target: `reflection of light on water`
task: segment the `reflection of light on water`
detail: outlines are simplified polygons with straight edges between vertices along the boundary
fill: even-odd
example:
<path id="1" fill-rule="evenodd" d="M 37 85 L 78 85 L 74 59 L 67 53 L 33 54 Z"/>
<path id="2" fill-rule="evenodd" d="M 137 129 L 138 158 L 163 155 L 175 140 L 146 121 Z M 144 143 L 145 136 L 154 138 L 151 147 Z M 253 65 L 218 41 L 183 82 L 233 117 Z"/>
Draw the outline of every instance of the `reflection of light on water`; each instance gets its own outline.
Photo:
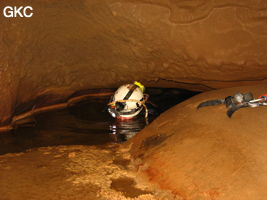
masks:
<path id="1" fill-rule="evenodd" d="M 113 139 L 117 142 L 121 142 L 126 141 L 133 137 L 135 135 L 146 126 L 146 123 L 143 117 L 137 118 L 139 117 L 131 119 L 125 121 L 119 120 L 114 120 L 110 126 L 110 134 L 114 135 L 113 136 Z"/>
<path id="2" fill-rule="evenodd" d="M 34 116 L 35 127 L 26 127 L 15 130 L 12 133 L 0 134 L 0 154 L 12 152 L 20 152 L 31 148 L 58 145 L 101 145 L 113 142 L 121 143 L 131 138 L 144 128 L 148 123 L 144 118 L 144 116 L 141 112 L 136 118 L 122 121 L 112 118 L 105 108 L 108 101 L 109 103 L 109 97 L 98 98 L 91 98 L 76 105 L 62 110 L 53 111 Z M 158 93 L 150 94 L 151 100 L 156 105 L 156 109 L 149 108 L 149 104 L 147 105 L 149 109 L 149 122 L 150 122 L 163 111 L 182 101 L 181 96 L 168 90 L 165 92 L 159 89 Z M 189 94 L 183 97 L 184 99 L 193 95 Z"/>
<path id="3" fill-rule="evenodd" d="M 116 132 L 117 128 L 116 125 L 110 125 L 111 134 L 116 134 Z"/>

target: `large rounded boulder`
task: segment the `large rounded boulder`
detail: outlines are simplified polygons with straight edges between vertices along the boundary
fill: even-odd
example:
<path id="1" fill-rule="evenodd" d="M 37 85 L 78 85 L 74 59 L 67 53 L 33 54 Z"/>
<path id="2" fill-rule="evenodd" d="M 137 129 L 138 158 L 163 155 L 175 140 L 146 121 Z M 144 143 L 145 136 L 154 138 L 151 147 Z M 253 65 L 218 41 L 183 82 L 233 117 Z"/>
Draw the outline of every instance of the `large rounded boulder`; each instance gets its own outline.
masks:
<path id="1" fill-rule="evenodd" d="M 238 92 L 247 92 L 251 91 L 256 97 L 261 94 L 267 92 L 267 85 L 262 86 L 244 87 L 225 89 L 203 93 L 192 98 L 174 107 L 163 114 L 135 137 L 132 141 L 132 147 L 131 151 L 139 170 L 140 174 L 145 175 L 149 181 L 158 184 L 161 188 L 169 190 L 185 199 L 196 200 L 208 199 L 206 200 L 235 200 L 239 199 L 246 200 L 261 200 L 266 198 L 267 194 L 267 125 L 266 121 L 267 117 L 267 107 L 245 108 L 239 109 L 230 119 L 226 114 L 226 108 L 224 105 L 214 106 L 197 109 L 197 105 L 202 102 L 210 99 L 223 98 Z"/>

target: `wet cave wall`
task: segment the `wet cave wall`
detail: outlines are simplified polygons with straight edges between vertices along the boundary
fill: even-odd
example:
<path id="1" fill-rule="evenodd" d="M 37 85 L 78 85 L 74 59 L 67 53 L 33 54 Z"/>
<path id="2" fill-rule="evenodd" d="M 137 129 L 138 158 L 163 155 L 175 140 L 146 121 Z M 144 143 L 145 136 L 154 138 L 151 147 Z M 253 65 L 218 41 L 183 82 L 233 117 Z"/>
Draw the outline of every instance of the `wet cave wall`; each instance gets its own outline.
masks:
<path id="1" fill-rule="evenodd" d="M 112 88 L 129 81 L 139 80 L 147 86 L 183 88 L 198 91 L 204 91 L 227 87 L 265 83 L 267 74 L 267 39 L 266 35 L 267 29 L 267 2 L 258 0 L 231 1 L 203 0 L 184 1 L 180 0 L 144 0 L 66 0 L 62 1 L 54 0 L 14 0 L 10 1 L 2 0 L 0 4 L 1 11 L 8 5 L 12 6 L 29 5 L 33 7 L 34 13 L 33 18 L 4 18 L 1 12 L 0 23 L 0 124 L 4 125 L 10 123 L 11 116 L 16 114 L 18 107 L 32 100 L 31 107 L 62 102 L 76 91 L 92 88 Z"/>

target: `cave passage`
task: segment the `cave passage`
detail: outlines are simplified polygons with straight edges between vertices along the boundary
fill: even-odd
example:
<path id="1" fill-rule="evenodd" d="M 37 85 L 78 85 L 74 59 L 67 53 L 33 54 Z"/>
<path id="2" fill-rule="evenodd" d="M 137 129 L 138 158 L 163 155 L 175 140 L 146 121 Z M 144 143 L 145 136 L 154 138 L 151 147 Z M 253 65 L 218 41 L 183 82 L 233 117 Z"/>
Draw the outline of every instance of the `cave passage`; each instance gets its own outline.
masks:
<path id="1" fill-rule="evenodd" d="M 107 97 L 92 97 L 82 101 L 71 107 L 60 110 L 51 111 L 34 116 L 27 121 L 32 123 L 25 124 L 10 132 L 0 134 L 0 141 L 1 145 L 0 150 L 0 154 L 20 152 L 33 148 L 60 145 L 102 145 L 113 142 L 120 143 L 129 139 L 146 126 L 146 122 L 143 116 L 139 116 L 131 120 L 125 121 L 119 121 L 112 118 L 105 109 L 110 97 L 106 96 Z M 191 97 L 198 93 L 186 90 L 173 89 L 148 88 L 146 92 L 150 95 L 150 101 L 153 106 L 152 112 L 149 118 L 149 123 L 155 119 L 158 115 L 173 106 Z"/>

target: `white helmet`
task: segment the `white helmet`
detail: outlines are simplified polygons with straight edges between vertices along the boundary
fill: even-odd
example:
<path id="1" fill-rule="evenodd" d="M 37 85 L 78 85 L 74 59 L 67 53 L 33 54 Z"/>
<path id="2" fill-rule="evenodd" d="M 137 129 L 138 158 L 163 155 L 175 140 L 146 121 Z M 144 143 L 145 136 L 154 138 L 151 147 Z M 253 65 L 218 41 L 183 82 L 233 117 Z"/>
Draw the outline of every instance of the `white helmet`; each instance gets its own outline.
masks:
<path id="1" fill-rule="evenodd" d="M 143 92 L 144 88 L 145 87 L 141 84 L 137 82 L 133 83 L 135 84 L 126 84 L 119 87 L 112 97 L 109 106 L 108 110 L 112 117 L 125 118 L 132 118 L 139 114 L 143 108 L 143 105 L 145 101 Z"/>

